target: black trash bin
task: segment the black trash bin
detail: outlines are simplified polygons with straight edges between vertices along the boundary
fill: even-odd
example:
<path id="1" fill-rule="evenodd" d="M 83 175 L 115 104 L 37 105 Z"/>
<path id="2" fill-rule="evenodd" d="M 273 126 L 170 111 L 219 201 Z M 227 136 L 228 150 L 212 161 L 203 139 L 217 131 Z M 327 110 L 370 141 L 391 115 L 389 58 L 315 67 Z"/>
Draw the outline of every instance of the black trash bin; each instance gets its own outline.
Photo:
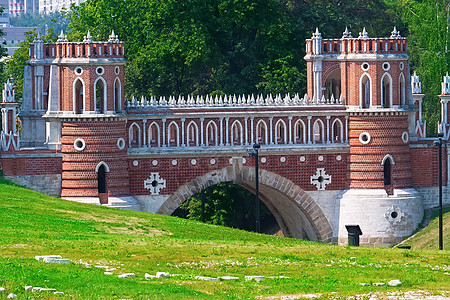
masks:
<path id="1" fill-rule="evenodd" d="M 348 232 L 348 246 L 359 246 L 359 236 L 362 235 L 362 232 L 359 225 L 345 225 L 346 228 Z"/>

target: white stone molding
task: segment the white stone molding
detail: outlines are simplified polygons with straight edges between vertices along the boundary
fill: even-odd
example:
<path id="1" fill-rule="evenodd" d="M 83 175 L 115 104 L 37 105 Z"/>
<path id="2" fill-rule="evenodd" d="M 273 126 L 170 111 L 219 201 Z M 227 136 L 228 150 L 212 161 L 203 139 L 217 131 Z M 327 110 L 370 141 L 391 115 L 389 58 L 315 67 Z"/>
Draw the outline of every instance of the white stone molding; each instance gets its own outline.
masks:
<path id="1" fill-rule="evenodd" d="M 238 120 L 234 120 L 231 126 L 231 145 L 243 145 L 243 128 L 241 122 Z M 235 142 L 236 140 L 236 144 Z"/>
<path id="2" fill-rule="evenodd" d="M 100 111 L 98 107 L 97 106 L 97 100 L 96 95 L 97 85 L 100 80 L 103 84 L 103 94 L 102 98 L 104 99 L 100 99 L 100 103 L 103 104 L 103 112 L 101 113 L 106 113 L 107 111 L 107 89 L 107 84 L 103 77 L 99 77 L 95 80 L 94 85 L 94 111 L 98 112 Z"/>
<path id="3" fill-rule="evenodd" d="M 139 161 L 138 160 L 134 160 L 133 162 L 133 166 L 137 167 L 139 165 Z"/>
<path id="4" fill-rule="evenodd" d="M 172 159 L 172 165 L 175 166 L 179 163 L 178 162 L 175 158 L 173 161 Z"/>
<path id="5" fill-rule="evenodd" d="M 342 121 L 338 118 L 337 118 L 333 120 L 332 125 L 332 143 L 336 143 L 336 141 L 339 143 L 344 143 L 344 137 L 343 126 L 344 128 Z M 338 132 L 337 136 L 336 133 L 336 132 Z"/>
<path id="6" fill-rule="evenodd" d="M 105 172 L 110 172 L 110 168 L 109 167 L 106 163 L 107 162 L 101 161 L 102 162 L 98 163 L 95 169 L 95 172 L 99 173 L 98 172 L 101 165 L 102 167 L 102 164 L 105 168 Z"/>
<path id="7" fill-rule="evenodd" d="M 306 157 L 304 156 L 300 156 L 299 160 L 301 161 L 299 162 L 305 162 L 306 161 Z"/>
<path id="8" fill-rule="evenodd" d="M 96 68 L 96 74 L 99 75 L 103 75 L 105 70 L 104 69 L 102 66 L 100 66 Z"/>
<path id="9" fill-rule="evenodd" d="M 119 150 L 123 150 L 125 147 L 125 142 L 124 138 L 120 138 L 116 141 L 118 142 L 116 143 Z"/>
<path id="10" fill-rule="evenodd" d="M 402 134 L 402 140 L 405 144 L 409 142 L 409 133 L 406 131 L 405 130 Z"/>
<path id="11" fill-rule="evenodd" d="M 370 143 L 371 139 L 371 135 L 367 132 L 362 132 L 359 136 L 359 141 L 363 144 L 365 145 Z"/>
<path id="12" fill-rule="evenodd" d="M 180 146 L 179 135 L 179 128 L 178 124 L 174 121 L 173 121 L 169 123 L 167 131 L 168 131 L 167 136 L 167 145 L 168 147 L 172 146 L 174 147 L 178 147 Z M 175 144 L 174 146 L 171 142 L 171 140 L 175 140 L 176 139 Z M 189 132 L 188 134 L 188 141 L 189 139 Z M 188 128 L 189 130 L 189 125 Z"/>
<path id="13" fill-rule="evenodd" d="M 148 128 L 148 147 L 151 147 L 153 140 L 157 146 L 157 147 L 161 147 L 160 136 L 160 129 L 159 125 L 155 122 L 152 122 Z M 155 132 L 152 131 L 155 130 Z"/>
<path id="14" fill-rule="evenodd" d="M 302 119 L 299 119 L 295 122 L 294 127 L 294 142 L 295 144 L 299 144 L 298 141 L 299 140 L 303 141 L 300 143 L 303 144 L 307 143 L 306 142 L 306 126 Z M 299 126 L 302 126 L 300 127 L 301 129 L 299 133 Z"/>
<path id="15" fill-rule="evenodd" d="M 383 70 L 385 71 L 389 71 L 390 67 L 391 67 L 389 62 L 384 62 L 382 65 Z"/>
<path id="16" fill-rule="evenodd" d="M 193 143 L 193 146 L 199 147 L 199 133 L 198 126 L 193 120 L 189 122 L 187 126 L 187 146 L 191 146 L 191 143 Z"/>
<path id="17" fill-rule="evenodd" d="M 81 113 L 83 113 L 85 109 L 85 107 L 87 107 L 85 102 L 86 100 L 86 96 L 85 98 L 86 93 L 85 88 L 85 84 L 82 78 L 80 77 L 78 77 L 74 80 L 73 85 L 73 112 L 76 113 L 77 113 L 77 109 L 76 111 L 77 106 L 76 104 L 77 96 L 83 97 L 82 98 L 81 104 L 82 106 L 80 109 Z M 81 88 L 80 92 L 82 92 L 82 94 L 81 95 L 77 95 L 76 90 L 77 81 L 81 83 Z"/>
<path id="18" fill-rule="evenodd" d="M 144 180 L 144 187 L 145 189 L 149 189 L 151 193 L 151 195 L 158 195 L 160 194 L 160 190 L 166 188 L 166 180 L 160 177 L 159 173 L 157 172 L 152 172 L 149 179 Z"/>
<path id="19" fill-rule="evenodd" d="M 386 160 L 389 159 L 392 165 L 395 165 L 395 161 L 392 155 L 390 154 L 386 154 L 382 160 L 381 163 L 381 165 L 384 165 Z"/>
<path id="20" fill-rule="evenodd" d="M 86 146 L 86 144 L 84 140 L 85 139 L 79 138 L 75 140 L 73 144 L 75 149 L 76 150 L 80 152 L 84 150 Z"/>
<path id="21" fill-rule="evenodd" d="M 370 76 L 367 72 L 366 72 L 361 75 L 359 82 L 360 100 L 360 108 L 365 108 L 369 108 L 373 105 L 372 100 L 372 80 Z M 364 98 L 365 98 L 369 97 L 368 101 L 367 100 L 365 101 L 369 103 L 368 107 L 366 107 L 365 103 L 363 103 L 363 91 L 365 91 L 365 93 Z M 365 81 L 365 78 L 367 78 L 367 81 Z"/>
<path id="22" fill-rule="evenodd" d="M 385 217 L 388 222 L 393 225 L 397 225 L 401 223 L 404 217 L 404 213 L 400 210 L 400 208 L 395 205 L 392 205 L 385 213 Z"/>
<path id="23" fill-rule="evenodd" d="M 324 134 L 324 124 L 322 120 L 318 118 L 318 119 L 315 120 L 313 124 L 313 143 L 316 144 L 316 137 L 318 134 L 320 142 L 321 143 L 325 143 Z"/>
<path id="24" fill-rule="evenodd" d="M 316 174 L 311 176 L 310 179 L 310 183 L 314 185 L 315 185 L 318 190 L 325 190 L 327 184 L 331 184 L 331 175 L 326 174 L 325 169 L 323 168 L 317 168 L 316 173 Z"/>
<path id="25" fill-rule="evenodd" d="M 392 107 L 393 105 L 393 97 L 392 93 L 393 89 L 393 81 L 391 76 L 389 73 L 385 73 L 381 78 L 380 85 L 381 90 L 380 90 L 382 102 L 381 104 L 383 108 Z M 388 78 L 389 90 L 389 99 L 383 99 L 383 88 L 384 90 L 383 83 L 386 76 Z M 386 105 L 386 101 L 390 101 L 389 102 L 388 106 Z"/>
<path id="26" fill-rule="evenodd" d="M 256 127 L 256 143 L 267 145 L 268 143 L 268 130 L 266 122 L 262 119 L 261 119 L 257 122 Z M 259 140 L 260 138 L 261 140 L 261 141 Z"/>
<path id="27" fill-rule="evenodd" d="M 279 144 L 278 141 L 278 139 L 282 139 L 282 143 L 280 144 L 286 144 L 287 142 L 287 134 L 286 123 L 281 119 L 280 119 L 276 122 L 275 127 L 275 144 Z"/>
<path id="28" fill-rule="evenodd" d="M 137 145 L 137 147 L 140 147 L 141 145 L 141 129 L 139 125 L 135 122 L 133 122 L 129 128 L 129 147 L 132 148 L 132 145 L 134 141 L 136 141 Z M 134 131 L 134 128 L 138 129 L 137 130 L 137 132 Z M 135 133 L 137 136 L 135 137 Z M 136 140 L 134 139 L 135 138 L 136 138 Z"/>
<path id="29" fill-rule="evenodd" d="M 157 166 L 158 164 L 158 160 L 153 160 L 152 163 L 153 166 Z"/>
<path id="30" fill-rule="evenodd" d="M 399 102 L 400 106 L 403 106 L 407 104 L 406 89 L 406 84 L 405 77 L 403 73 L 400 73 L 399 78 L 399 96 Z"/>
<path id="31" fill-rule="evenodd" d="M 122 101 L 121 92 L 122 88 L 121 87 L 121 83 L 119 77 L 116 77 L 115 81 L 114 82 L 114 108 L 116 112 L 120 112 L 122 109 Z M 116 68 L 118 68 L 117 66 Z"/>

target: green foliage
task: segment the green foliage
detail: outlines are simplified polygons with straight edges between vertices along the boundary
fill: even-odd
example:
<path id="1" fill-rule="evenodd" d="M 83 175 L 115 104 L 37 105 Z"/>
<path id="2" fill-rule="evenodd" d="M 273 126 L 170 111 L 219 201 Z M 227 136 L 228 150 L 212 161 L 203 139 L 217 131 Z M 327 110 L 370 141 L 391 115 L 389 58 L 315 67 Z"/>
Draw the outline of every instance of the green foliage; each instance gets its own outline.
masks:
<path id="1" fill-rule="evenodd" d="M 449 32 L 450 20 L 449 16 L 450 12 L 450 2 L 447 0 L 403 0 L 399 1 L 392 1 L 405 24 L 407 24 L 409 33 L 408 40 L 411 69 L 416 71 L 419 76 L 422 83 L 422 91 L 425 95 L 423 103 L 424 114 L 424 118 L 428 123 L 428 135 L 436 136 L 437 130 L 437 124 L 440 119 L 440 102 L 437 95 L 441 94 L 441 84 L 443 76 L 450 70 L 450 37 Z"/>
<path id="2" fill-rule="evenodd" d="M 224 226 L 253 231 L 255 231 L 255 206 L 255 195 L 240 186 L 229 183 L 220 183 L 205 189 L 186 200 L 172 215 L 193 220 L 201 221 L 211 224 Z M 260 202 L 260 219 L 268 218 L 271 214 L 264 204 Z"/>
<path id="3" fill-rule="evenodd" d="M 309 37 L 317 25 L 326 37 L 340 37 L 346 25 L 361 31 L 363 23 L 374 34 L 387 33 L 392 27 L 393 16 L 382 0 L 360 1 L 345 1 L 323 0 L 319 1 L 235 0 L 188 0 L 148 1 L 90 0 L 75 8 L 71 16 L 71 27 L 70 38 L 80 40 L 90 29 L 94 39 L 106 39 L 113 29 L 125 43 L 129 62 L 126 69 L 126 95 L 154 94 L 159 95 L 220 93 L 233 94 L 264 93 L 302 93 L 306 92 L 304 53 L 305 39 Z"/>

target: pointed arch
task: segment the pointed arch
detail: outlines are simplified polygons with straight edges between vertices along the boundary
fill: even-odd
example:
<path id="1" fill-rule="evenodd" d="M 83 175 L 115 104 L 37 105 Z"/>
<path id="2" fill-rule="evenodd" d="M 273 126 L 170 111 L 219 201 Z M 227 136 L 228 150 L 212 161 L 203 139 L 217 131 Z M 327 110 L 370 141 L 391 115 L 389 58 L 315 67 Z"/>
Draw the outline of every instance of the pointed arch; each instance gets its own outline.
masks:
<path id="1" fill-rule="evenodd" d="M 281 119 L 280 119 L 276 122 L 275 127 L 275 144 L 286 144 L 287 142 L 287 127 L 285 122 Z"/>
<path id="2" fill-rule="evenodd" d="M 110 172 L 110 169 L 108 165 L 103 161 L 97 165 L 95 170 L 97 174 L 97 185 L 98 193 L 101 194 L 107 193 L 107 175 L 106 173 Z"/>
<path id="3" fill-rule="evenodd" d="M 129 128 L 129 147 L 132 148 L 137 148 L 141 147 L 141 129 L 138 123 L 134 122 L 133 122 L 131 126 Z"/>
<path id="4" fill-rule="evenodd" d="M 231 129 L 231 144 L 234 145 L 243 145 L 243 128 L 241 123 L 239 120 L 235 120 L 232 124 Z"/>
<path id="5" fill-rule="evenodd" d="M 404 106 L 407 104 L 406 101 L 406 90 L 405 77 L 402 72 L 399 77 L 399 105 Z"/>
<path id="6" fill-rule="evenodd" d="M 396 164 L 395 163 L 394 159 L 391 154 L 386 154 L 382 161 L 383 168 L 384 182 L 385 187 L 386 186 L 390 186 L 392 183 L 391 176 L 392 178 L 392 165 Z"/>
<path id="7" fill-rule="evenodd" d="M 256 142 L 260 144 L 260 145 L 264 144 L 268 144 L 268 135 L 267 124 L 264 120 L 260 119 L 257 123 L 256 128 Z"/>
<path id="8" fill-rule="evenodd" d="M 342 122 L 339 118 L 336 118 L 332 123 L 332 143 L 343 143 L 344 141 L 343 123 Z"/>
<path id="9" fill-rule="evenodd" d="M 295 122 L 294 127 L 294 131 L 295 143 L 298 144 L 302 144 L 306 142 L 306 127 L 304 122 L 300 119 L 299 119 Z"/>
<path id="10" fill-rule="evenodd" d="M 77 114 L 80 114 L 84 112 L 86 107 L 85 102 L 85 96 L 84 98 L 85 92 L 85 84 L 82 78 L 79 77 L 74 80 L 73 87 L 73 112 Z"/>
<path id="11" fill-rule="evenodd" d="M 103 161 L 99 162 L 101 163 L 98 163 L 95 169 L 96 172 L 98 172 L 100 167 L 103 166 L 104 166 L 106 172 L 110 172 L 110 169 L 107 163 Z"/>
<path id="12" fill-rule="evenodd" d="M 369 108 L 372 104 L 372 80 L 369 74 L 368 73 L 364 73 L 360 78 L 359 87 L 360 85 L 360 107 L 363 108 Z"/>
<path id="13" fill-rule="evenodd" d="M 114 110 L 117 112 L 121 112 L 122 108 L 121 99 L 121 83 L 119 77 L 116 77 L 114 84 Z"/>
<path id="14" fill-rule="evenodd" d="M 207 146 L 218 146 L 218 128 L 216 123 L 212 120 L 211 120 L 207 123 L 206 130 L 206 136 Z"/>
<path id="15" fill-rule="evenodd" d="M 198 147 L 199 145 L 199 134 L 198 125 L 193 120 L 189 122 L 187 126 L 187 145 L 190 146 L 194 146 Z"/>
<path id="16" fill-rule="evenodd" d="M 392 78 L 389 73 L 386 73 L 382 76 L 381 81 L 381 106 L 384 108 L 388 108 L 392 106 Z"/>
<path id="17" fill-rule="evenodd" d="M 148 136 L 148 146 L 151 147 L 159 147 L 161 146 L 160 135 L 160 129 L 159 125 L 155 122 L 153 122 L 149 125 Z"/>
<path id="18" fill-rule="evenodd" d="M 316 119 L 313 124 L 313 143 L 323 143 L 325 142 L 324 135 L 324 124 L 322 120 L 320 119 Z"/>
<path id="19" fill-rule="evenodd" d="M 179 128 L 178 124 L 174 121 L 172 121 L 168 126 L 168 137 L 167 135 L 168 143 L 168 147 L 179 147 L 180 145 L 179 132 Z"/>
<path id="20" fill-rule="evenodd" d="M 102 77 L 98 77 L 94 83 L 94 95 L 95 99 L 94 103 L 95 111 L 102 114 L 106 113 L 107 109 L 107 86 L 106 82 Z"/>

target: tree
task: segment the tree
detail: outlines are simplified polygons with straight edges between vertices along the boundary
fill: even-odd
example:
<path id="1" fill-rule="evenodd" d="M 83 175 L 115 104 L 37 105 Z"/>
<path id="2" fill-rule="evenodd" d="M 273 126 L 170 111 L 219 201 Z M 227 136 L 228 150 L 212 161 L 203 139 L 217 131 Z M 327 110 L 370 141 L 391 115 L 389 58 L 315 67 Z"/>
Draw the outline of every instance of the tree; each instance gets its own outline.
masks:
<path id="1" fill-rule="evenodd" d="M 450 0 L 403 0 L 401 1 L 392 1 L 396 6 L 401 17 L 408 27 L 409 34 L 408 39 L 411 69 L 416 71 L 420 77 L 425 95 L 423 103 L 424 115 L 424 119 L 428 121 L 428 135 L 436 136 L 437 130 L 437 124 L 440 118 L 440 102 L 438 96 L 441 92 L 441 86 L 442 78 L 450 69 L 450 57 L 449 53 L 450 41 L 449 31 L 450 21 Z"/>

